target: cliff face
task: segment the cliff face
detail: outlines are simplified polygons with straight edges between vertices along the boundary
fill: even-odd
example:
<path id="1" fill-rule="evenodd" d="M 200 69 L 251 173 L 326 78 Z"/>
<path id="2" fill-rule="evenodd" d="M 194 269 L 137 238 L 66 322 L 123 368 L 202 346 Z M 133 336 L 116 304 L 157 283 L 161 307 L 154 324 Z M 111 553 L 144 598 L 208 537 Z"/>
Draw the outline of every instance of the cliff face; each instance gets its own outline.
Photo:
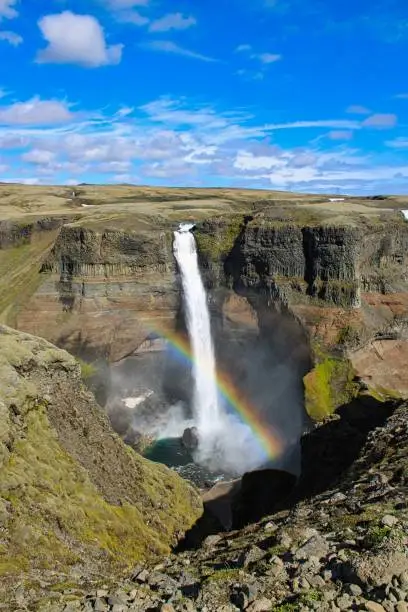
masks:
<path id="1" fill-rule="evenodd" d="M 183 531 L 192 525 L 202 511 L 198 494 L 173 471 L 144 459 L 126 446 L 112 430 L 105 415 L 92 396 L 82 385 L 79 365 L 72 356 L 41 339 L 0 326 L 0 529 L 1 533 L 0 564 L 0 577 L 27 571 L 50 569 L 67 573 L 72 566 L 86 575 L 99 571 L 102 564 L 107 574 L 132 565 L 137 559 L 165 552 Z"/>
<path id="2" fill-rule="evenodd" d="M 43 279 L 40 273 L 41 263 L 46 254 L 53 244 L 60 228 L 64 222 L 65 218 L 45 217 L 32 221 L 0 221 L 0 322 L 7 322 L 15 326 L 18 313 L 24 308 L 31 296 L 41 284 Z"/>
<path id="3" fill-rule="evenodd" d="M 403 366 L 408 355 L 407 331 L 408 295 L 407 261 L 408 245 L 408 225 L 394 214 L 387 221 L 347 220 L 334 222 L 303 219 L 290 214 L 281 218 L 271 218 L 265 213 L 216 217 L 199 224 L 196 233 L 202 267 L 212 300 L 215 321 L 230 321 L 264 331 L 268 325 L 268 313 L 278 312 L 297 322 L 313 345 L 332 351 L 344 346 L 352 350 L 351 358 L 359 376 L 370 383 L 376 379 L 381 387 L 393 388 L 403 394 L 408 393 L 408 374 Z M 18 294 L 21 303 L 12 323 L 24 331 L 37 334 L 77 354 L 103 357 L 110 361 L 116 361 L 137 351 L 151 332 L 164 327 L 173 328 L 180 311 L 180 292 L 172 249 L 172 234 L 169 224 L 155 228 L 130 217 L 125 221 L 99 221 L 93 224 L 84 220 L 65 225 L 59 230 L 48 231 L 46 222 L 41 231 L 12 231 L 3 224 L 3 244 L 7 242 L 10 247 L 0 252 L 9 254 L 4 266 L 11 270 L 13 261 L 21 257 L 21 270 L 17 265 L 18 282 L 5 294 L 10 305 Z M 395 372 L 384 366 L 382 355 L 391 355 L 396 367 Z M 43 245 L 30 256 L 34 244 Z"/>
<path id="4" fill-rule="evenodd" d="M 276 290 L 287 304 L 306 303 L 319 305 L 319 300 L 328 305 L 336 305 L 346 308 L 355 308 L 361 306 L 361 294 L 366 292 L 393 293 L 399 290 L 406 292 L 407 286 L 406 266 L 408 258 L 408 226 L 396 222 L 368 228 L 322 224 L 310 226 L 260 218 L 240 217 L 235 220 L 218 219 L 202 223 L 195 234 L 200 245 L 204 266 L 209 269 L 212 282 L 231 283 L 237 288 Z M 231 240 L 231 227 L 235 230 Z"/>
<path id="5" fill-rule="evenodd" d="M 267 308 L 280 311 L 299 322 L 305 330 L 316 353 L 338 351 L 339 347 L 346 348 L 357 374 L 370 385 L 408 395 L 408 377 L 404 366 L 408 352 L 407 330 L 408 318 L 408 226 L 396 217 L 388 223 L 350 225 L 304 224 L 266 218 L 261 215 L 256 217 L 218 218 L 201 224 L 195 231 L 207 283 L 214 291 L 223 286 L 232 288 L 255 305 L 259 313 Z M 350 374 L 346 368 L 328 362 L 326 370 L 342 370 L 342 386 L 349 383 Z"/>
<path id="6" fill-rule="evenodd" d="M 109 229 L 96 230 L 74 225 L 68 225 L 63 227 L 49 255 L 44 262 L 41 269 L 45 280 L 19 317 L 18 327 L 45 337 L 77 353 L 103 355 L 113 362 L 134 351 L 143 341 L 150 331 L 168 320 L 173 321 L 178 304 L 178 292 L 175 286 L 175 272 L 170 238 L 163 232 L 150 232 Z"/>
<path id="7" fill-rule="evenodd" d="M 242 233 L 240 249 L 243 264 L 239 272 L 238 283 L 247 288 L 267 288 L 281 285 L 287 302 L 297 293 L 304 295 L 345 306 L 359 306 L 358 265 L 358 242 L 356 232 L 349 228 L 327 227 L 299 227 L 282 224 L 282 227 L 263 227 L 250 222 Z"/>

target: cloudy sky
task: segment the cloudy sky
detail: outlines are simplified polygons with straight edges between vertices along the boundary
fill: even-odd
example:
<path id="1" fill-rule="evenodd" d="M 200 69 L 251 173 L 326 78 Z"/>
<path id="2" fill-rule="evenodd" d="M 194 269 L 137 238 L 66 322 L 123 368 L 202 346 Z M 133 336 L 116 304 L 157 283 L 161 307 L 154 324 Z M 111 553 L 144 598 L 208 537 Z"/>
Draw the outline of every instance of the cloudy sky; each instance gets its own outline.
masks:
<path id="1" fill-rule="evenodd" d="M 34 0 L 0 0 L 0 180 L 32 183 L 123 182 L 158 185 L 261 187 L 315 192 L 378 193 L 408 193 L 408 14 L 406 0 Z"/>

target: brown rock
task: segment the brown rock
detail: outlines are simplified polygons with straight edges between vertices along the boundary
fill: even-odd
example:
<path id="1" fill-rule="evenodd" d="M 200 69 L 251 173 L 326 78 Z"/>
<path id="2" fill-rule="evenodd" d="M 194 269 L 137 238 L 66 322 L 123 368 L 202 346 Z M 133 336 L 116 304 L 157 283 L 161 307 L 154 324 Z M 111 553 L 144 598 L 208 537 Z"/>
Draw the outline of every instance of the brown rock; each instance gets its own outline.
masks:
<path id="1" fill-rule="evenodd" d="M 371 601 L 367 601 L 365 604 L 365 609 L 370 612 L 386 612 L 384 608 L 381 604 Z"/>
<path id="2" fill-rule="evenodd" d="M 268 599 L 264 597 L 264 598 L 259 599 L 250 604 L 247 609 L 247 612 L 269 612 L 272 608 L 272 604 L 271 600 Z"/>

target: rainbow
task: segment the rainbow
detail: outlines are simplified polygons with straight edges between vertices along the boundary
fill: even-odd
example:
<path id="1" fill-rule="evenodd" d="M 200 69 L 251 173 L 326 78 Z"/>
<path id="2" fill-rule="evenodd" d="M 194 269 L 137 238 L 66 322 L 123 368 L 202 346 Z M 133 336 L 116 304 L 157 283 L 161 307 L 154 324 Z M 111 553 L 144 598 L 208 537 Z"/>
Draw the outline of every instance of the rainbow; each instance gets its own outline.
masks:
<path id="1" fill-rule="evenodd" d="M 271 431 L 271 424 L 266 424 L 257 410 L 234 384 L 230 377 L 225 372 L 217 371 L 216 376 L 218 392 L 221 396 L 235 412 L 250 428 L 262 447 L 269 459 L 273 459 L 277 458 L 282 454 L 284 446 L 280 436 L 275 432 Z M 152 331 L 166 341 L 178 358 L 182 358 L 190 364 L 194 362 L 193 356 L 190 345 L 187 338 L 179 332 L 175 332 L 162 328 L 155 327 Z"/>

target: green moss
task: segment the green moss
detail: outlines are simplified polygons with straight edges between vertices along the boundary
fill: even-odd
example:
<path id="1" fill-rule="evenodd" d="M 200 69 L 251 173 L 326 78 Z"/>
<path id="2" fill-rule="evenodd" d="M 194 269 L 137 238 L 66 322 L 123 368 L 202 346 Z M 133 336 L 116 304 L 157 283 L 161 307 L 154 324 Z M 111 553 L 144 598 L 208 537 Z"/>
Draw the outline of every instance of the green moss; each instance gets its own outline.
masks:
<path id="1" fill-rule="evenodd" d="M 382 401 L 397 400 L 405 399 L 403 395 L 397 391 L 393 389 L 386 388 L 381 386 L 377 386 L 372 391 L 376 391 L 378 396 L 379 395 L 382 399 Z M 370 390 L 371 391 L 371 387 Z"/>
<path id="2" fill-rule="evenodd" d="M 198 251 L 211 261 L 217 261 L 226 257 L 231 251 L 237 238 L 242 230 L 244 222 L 244 215 L 233 215 L 227 219 L 223 217 L 209 227 L 205 226 L 197 229 L 194 234 L 197 243 Z"/>
<path id="3" fill-rule="evenodd" d="M 89 559 L 98 559 L 111 568 L 129 567 L 142 557 L 151 554 L 162 554 L 168 552 L 169 533 L 174 527 L 171 519 L 161 525 L 163 533 L 159 536 L 145 521 L 139 508 L 128 504 L 117 506 L 108 503 L 99 493 L 90 480 L 86 472 L 60 446 L 47 418 L 45 407 L 38 406 L 29 410 L 26 419 L 25 438 L 16 441 L 9 459 L 0 470 L 0 497 L 9 502 L 11 510 L 6 517 L 7 544 L 0 551 L 0 575 L 20 573 L 28 568 L 66 570 L 70 566 Z M 180 507 L 180 517 L 184 510 Z"/>
<path id="4" fill-rule="evenodd" d="M 284 546 L 280 544 L 276 544 L 268 549 L 268 553 L 272 556 L 279 555 L 284 553 L 288 550 Z"/>
<path id="5" fill-rule="evenodd" d="M 293 601 L 288 601 L 272 608 L 270 612 L 298 612 L 306 606 L 315 602 L 319 602 L 323 600 L 323 594 L 319 591 L 315 589 L 311 589 L 311 590 L 303 592 L 296 596 Z"/>
<path id="6" fill-rule="evenodd" d="M 360 334 L 358 329 L 354 326 L 348 324 L 340 329 L 337 335 L 336 340 L 336 344 L 343 346 L 357 345 L 360 340 Z"/>
<path id="7" fill-rule="evenodd" d="M 309 603 L 322 601 L 323 597 L 323 594 L 319 591 L 315 589 L 311 589 L 300 594 L 299 599 L 300 603 L 304 605 L 306 605 Z"/>
<path id="8" fill-rule="evenodd" d="M 351 401 L 358 393 L 359 388 L 357 384 L 353 382 L 354 376 L 354 372 L 350 361 L 346 359 L 339 359 L 327 357 L 319 363 L 304 377 L 305 403 L 306 409 L 310 417 L 315 420 L 319 421 L 330 415 L 340 406 Z"/>
<path id="9" fill-rule="evenodd" d="M 79 585 L 73 582 L 66 581 L 62 581 L 64 582 L 59 582 L 52 585 L 49 588 L 50 591 L 59 592 L 63 592 L 69 590 L 77 590 Z"/>
<path id="10" fill-rule="evenodd" d="M 378 520 L 378 510 L 377 506 L 372 507 L 368 506 L 362 513 L 356 514 L 350 514 L 344 513 L 338 516 L 331 518 L 330 525 L 331 530 L 339 530 L 349 528 L 355 529 L 358 525 L 368 524 L 372 523 Z"/>
<path id="11" fill-rule="evenodd" d="M 392 530 L 388 527 L 383 527 L 377 526 L 370 529 L 367 533 L 364 541 L 367 547 L 372 548 L 379 546 L 384 540 L 390 536 Z"/>
<path id="12" fill-rule="evenodd" d="M 207 581 L 212 582 L 216 581 L 219 582 L 227 582 L 234 581 L 238 580 L 242 570 L 234 568 L 221 569 L 210 575 L 207 579 Z"/>
<path id="13" fill-rule="evenodd" d="M 94 364 L 87 362 L 81 358 L 77 358 L 77 360 L 80 365 L 82 378 L 84 382 L 88 381 L 91 378 L 97 373 L 97 369 Z"/>

